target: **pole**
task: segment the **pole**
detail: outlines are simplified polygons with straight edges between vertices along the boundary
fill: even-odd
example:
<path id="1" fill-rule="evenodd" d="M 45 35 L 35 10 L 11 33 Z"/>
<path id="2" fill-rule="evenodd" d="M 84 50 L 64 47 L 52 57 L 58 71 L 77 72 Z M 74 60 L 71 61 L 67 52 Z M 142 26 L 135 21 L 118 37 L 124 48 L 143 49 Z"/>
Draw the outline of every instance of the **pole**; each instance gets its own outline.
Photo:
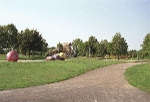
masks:
<path id="1" fill-rule="evenodd" d="M 90 57 L 90 46 L 89 48 L 89 59 Z"/>

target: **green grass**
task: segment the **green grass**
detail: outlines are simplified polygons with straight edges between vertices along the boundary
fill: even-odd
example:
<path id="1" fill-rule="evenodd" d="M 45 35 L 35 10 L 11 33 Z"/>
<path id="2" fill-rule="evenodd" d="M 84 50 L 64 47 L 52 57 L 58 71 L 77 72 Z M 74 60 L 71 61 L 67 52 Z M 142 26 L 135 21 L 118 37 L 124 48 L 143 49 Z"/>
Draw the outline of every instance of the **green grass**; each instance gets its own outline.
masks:
<path id="1" fill-rule="evenodd" d="M 127 81 L 132 85 L 148 92 L 150 92 L 150 63 L 145 64 L 137 65 L 127 69 L 124 75 L 125 75 Z"/>
<path id="2" fill-rule="evenodd" d="M 22 88 L 31 86 L 47 84 L 64 80 L 68 79 L 86 72 L 93 69 L 109 65 L 119 63 L 118 61 L 107 61 L 97 60 L 93 58 L 89 59 L 85 58 L 76 58 L 72 59 L 68 59 L 65 61 L 53 61 L 35 62 L 0 62 L 0 90 L 3 90 L 17 88 Z"/>
<path id="3" fill-rule="evenodd" d="M 19 60 L 40 60 L 38 59 L 42 60 L 40 59 L 46 59 L 46 57 L 44 56 L 36 56 L 32 57 L 31 55 L 31 57 L 19 55 Z"/>
<path id="4" fill-rule="evenodd" d="M 0 60 L 6 60 L 6 54 L 0 54 Z"/>
<path id="5" fill-rule="evenodd" d="M 41 56 L 35 56 L 33 58 L 31 54 L 31 57 L 25 56 L 24 56 L 21 54 L 19 54 L 19 60 L 32 60 L 45 59 L 46 57 L 45 56 L 39 57 Z M 0 60 L 6 60 L 6 54 L 0 54 Z"/>

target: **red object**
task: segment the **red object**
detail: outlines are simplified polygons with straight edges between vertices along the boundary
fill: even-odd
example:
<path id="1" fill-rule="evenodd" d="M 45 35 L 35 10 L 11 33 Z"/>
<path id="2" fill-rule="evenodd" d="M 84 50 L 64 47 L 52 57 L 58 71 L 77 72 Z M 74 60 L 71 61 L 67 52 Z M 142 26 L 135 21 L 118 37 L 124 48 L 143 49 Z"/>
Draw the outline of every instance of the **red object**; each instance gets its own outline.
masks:
<path id="1" fill-rule="evenodd" d="M 11 61 L 16 62 L 18 59 L 18 53 L 16 51 L 12 50 L 13 51 L 8 52 L 6 56 L 7 61 Z"/>

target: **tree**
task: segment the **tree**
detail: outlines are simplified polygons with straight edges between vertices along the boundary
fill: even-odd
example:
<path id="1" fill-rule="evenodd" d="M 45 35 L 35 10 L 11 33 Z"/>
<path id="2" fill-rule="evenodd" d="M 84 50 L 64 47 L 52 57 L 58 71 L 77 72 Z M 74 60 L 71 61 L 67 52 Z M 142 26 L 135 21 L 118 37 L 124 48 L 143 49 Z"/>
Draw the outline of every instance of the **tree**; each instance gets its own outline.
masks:
<path id="1" fill-rule="evenodd" d="M 32 43 L 31 38 L 32 35 L 31 32 L 28 28 L 23 31 L 24 30 L 22 30 L 19 35 L 20 51 L 21 49 L 22 55 L 23 53 L 26 57 L 27 50 L 30 58 L 30 54 L 31 48 L 30 50 L 31 46 L 31 41 Z"/>
<path id="2" fill-rule="evenodd" d="M 113 47 L 112 52 L 113 54 L 118 56 L 118 61 L 119 59 L 119 58 L 122 54 L 123 55 L 127 54 L 128 46 L 125 39 L 123 37 L 122 38 L 120 33 L 119 33 L 115 33 L 117 34 L 113 37 L 112 41 L 112 45 Z"/>
<path id="3" fill-rule="evenodd" d="M 3 26 L 0 26 L 0 53 L 3 53 L 3 49 L 5 45 L 5 34 L 3 32 Z"/>
<path id="4" fill-rule="evenodd" d="M 94 36 L 90 36 L 88 41 L 88 48 L 90 49 L 88 50 L 92 56 L 96 55 L 97 49 L 99 43 L 98 43 L 98 40 Z M 90 51 L 89 50 L 90 50 Z"/>
<path id="5" fill-rule="evenodd" d="M 46 56 L 51 56 L 56 53 L 55 50 L 56 52 L 56 47 L 53 46 L 47 49 L 49 50 L 47 51 Z"/>
<path id="6" fill-rule="evenodd" d="M 61 43 L 59 42 L 57 45 L 57 49 L 58 53 L 63 52 L 63 47 Z"/>
<path id="7" fill-rule="evenodd" d="M 45 39 L 42 38 L 42 48 L 41 55 L 42 57 L 42 52 L 44 52 L 44 56 L 46 51 L 47 53 L 48 48 L 48 44 Z"/>
<path id="8" fill-rule="evenodd" d="M 80 47 L 83 42 L 81 39 L 77 38 L 74 40 L 73 39 L 72 45 L 73 49 L 76 54 L 77 56 L 79 52 L 79 46 L 80 44 Z M 80 50 L 81 50 L 81 49 L 80 48 Z"/>
<path id="9" fill-rule="evenodd" d="M 6 27 L 8 35 L 9 44 L 9 48 L 15 49 L 18 48 L 18 41 L 17 37 L 18 35 L 18 31 L 15 25 L 13 24 L 8 24 Z"/>
<path id="10" fill-rule="evenodd" d="M 35 52 L 36 51 L 41 52 L 44 50 L 42 49 L 48 46 L 48 43 L 47 45 L 45 38 L 44 40 L 41 34 L 40 35 L 38 31 L 33 29 L 34 30 L 29 30 L 28 28 L 26 29 L 25 30 L 20 32 L 18 39 L 18 40 L 20 44 L 20 49 L 22 53 L 26 55 L 27 51 L 30 58 L 31 52 L 33 56 Z"/>
<path id="11" fill-rule="evenodd" d="M 108 42 L 105 38 L 105 40 L 101 40 L 101 41 L 98 46 L 97 49 L 97 55 L 101 57 L 103 57 L 107 54 L 107 50 Z"/>
<path id="12" fill-rule="evenodd" d="M 87 41 L 85 42 L 80 42 L 78 46 L 78 55 L 81 56 L 86 56 L 88 54 L 88 50 L 89 46 L 88 48 L 88 42 Z"/>
<path id="13" fill-rule="evenodd" d="M 112 42 L 108 42 L 107 47 L 107 53 L 109 56 L 110 59 L 110 55 L 113 54 L 113 49 Z"/>
<path id="14" fill-rule="evenodd" d="M 141 44 L 142 48 L 142 51 L 143 55 L 147 57 L 150 56 L 150 33 L 149 33 L 145 36 L 142 46 Z"/>
<path id="15" fill-rule="evenodd" d="M 144 54 L 142 49 L 140 49 L 137 53 L 138 58 L 144 59 L 142 58 L 144 58 Z"/>
<path id="16" fill-rule="evenodd" d="M 133 60 L 133 58 L 137 58 L 138 51 L 136 50 L 130 50 L 129 52 L 128 50 L 128 54 Z"/>
<path id="17" fill-rule="evenodd" d="M 18 37 L 18 31 L 15 25 L 13 24 L 10 24 L 2 26 L 0 28 L 0 39 L 1 37 L 0 41 L 0 45 L 2 49 L 4 48 L 9 50 L 12 49 L 17 49 L 19 45 L 17 37 Z"/>

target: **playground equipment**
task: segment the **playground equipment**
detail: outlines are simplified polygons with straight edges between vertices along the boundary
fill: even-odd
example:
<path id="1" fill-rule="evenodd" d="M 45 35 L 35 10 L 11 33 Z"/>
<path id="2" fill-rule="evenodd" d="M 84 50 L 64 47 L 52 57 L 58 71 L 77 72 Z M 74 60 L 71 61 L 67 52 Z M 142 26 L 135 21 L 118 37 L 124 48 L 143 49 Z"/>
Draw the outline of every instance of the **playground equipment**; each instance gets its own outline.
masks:
<path id="1" fill-rule="evenodd" d="M 18 59 L 18 53 L 16 51 L 12 50 L 13 51 L 8 52 L 6 56 L 7 61 L 12 62 L 16 62 Z"/>
<path id="2" fill-rule="evenodd" d="M 52 55 L 53 56 L 48 56 L 47 55 L 46 60 L 65 60 L 66 57 L 65 57 L 64 53 L 60 52 L 60 53 Z"/>

